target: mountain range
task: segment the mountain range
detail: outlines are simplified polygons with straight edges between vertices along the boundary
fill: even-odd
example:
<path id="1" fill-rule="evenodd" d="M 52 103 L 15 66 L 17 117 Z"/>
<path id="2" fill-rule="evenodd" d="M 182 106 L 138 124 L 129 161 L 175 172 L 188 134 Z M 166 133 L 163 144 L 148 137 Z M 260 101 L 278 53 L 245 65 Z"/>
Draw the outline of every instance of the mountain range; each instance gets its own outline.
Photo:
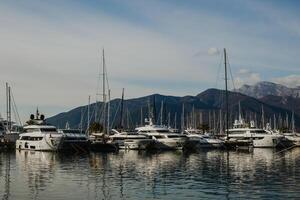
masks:
<path id="1" fill-rule="evenodd" d="M 234 91 L 256 98 L 262 98 L 269 95 L 273 96 L 288 97 L 300 98 L 300 86 L 299 86 L 295 88 L 290 88 L 286 86 L 270 82 L 264 81 L 260 82 L 259 82 L 254 85 L 245 85 Z"/>
<path id="2" fill-rule="evenodd" d="M 111 127 L 116 127 L 121 125 L 124 127 L 133 128 L 143 123 L 144 119 L 151 114 L 157 123 L 168 124 L 174 127 L 180 128 L 182 121 L 183 106 L 184 108 L 184 115 L 185 127 L 194 120 L 198 124 L 205 124 L 216 127 L 220 125 L 219 118 L 225 119 L 225 91 L 217 89 L 209 89 L 195 96 L 185 96 L 183 97 L 155 94 L 138 98 L 124 100 L 123 120 L 120 123 L 120 111 L 121 99 L 115 99 L 110 101 L 110 117 Z M 264 112 L 264 121 L 273 124 L 275 115 L 277 127 L 280 123 L 283 127 L 286 119 L 290 120 L 294 110 L 295 115 L 295 123 L 297 128 L 300 129 L 300 106 L 299 89 L 295 88 L 290 88 L 277 84 L 266 82 L 262 82 L 252 86 L 243 86 L 238 90 L 229 92 L 229 114 L 230 125 L 238 116 L 239 106 L 240 104 L 243 117 L 250 121 L 256 119 L 258 125 L 262 124 L 262 109 Z M 81 126 L 87 128 L 87 104 L 73 109 L 67 112 L 61 113 L 47 119 L 48 122 L 59 127 L 64 127 L 67 122 L 73 128 Z M 102 102 L 98 102 L 90 105 L 90 122 L 97 121 L 101 118 Z"/>

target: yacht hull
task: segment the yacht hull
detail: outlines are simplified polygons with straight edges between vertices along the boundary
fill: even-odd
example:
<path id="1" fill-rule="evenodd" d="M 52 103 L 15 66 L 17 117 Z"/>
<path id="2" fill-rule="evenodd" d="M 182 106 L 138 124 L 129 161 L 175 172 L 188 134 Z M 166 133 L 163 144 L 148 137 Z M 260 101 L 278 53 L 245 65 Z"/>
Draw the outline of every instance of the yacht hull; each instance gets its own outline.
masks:
<path id="1" fill-rule="evenodd" d="M 46 135 L 40 140 L 20 140 L 20 139 L 16 141 L 16 149 L 22 150 L 26 150 L 43 151 L 58 151 L 61 147 L 62 138 L 60 137 L 55 137 L 47 135 Z"/>

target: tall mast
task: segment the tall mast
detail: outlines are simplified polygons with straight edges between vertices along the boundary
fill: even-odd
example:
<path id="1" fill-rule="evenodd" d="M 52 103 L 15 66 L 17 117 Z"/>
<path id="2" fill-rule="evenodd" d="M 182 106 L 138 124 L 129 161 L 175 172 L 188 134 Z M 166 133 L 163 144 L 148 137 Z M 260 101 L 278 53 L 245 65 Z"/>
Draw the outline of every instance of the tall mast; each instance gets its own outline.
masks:
<path id="1" fill-rule="evenodd" d="M 274 120 L 273 125 L 274 130 L 278 129 L 277 128 L 276 125 L 276 117 L 274 113 L 273 118 L 273 122 Z"/>
<path id="2" fill-rule="evenodd" d="M 223 129 L 222 124 L 222 110 L 220 109 L 219 114 L 219 118 L 220 128 L 220 132 L 221 136 L 223 131 L 221 130 Z"/>
<path id="3" fill-rule="evenodd" d="M 110 88 L 108 91 L 108 101 L 107 116 L 107 130 L 106 128 L 107 131 L 108 136 L 110 132 Z"/>
<path id="4" fill-rule="evenodd" d="M 262 128 L 265 128 L 265 123 L 264 112 L 264 108 L 262 104 Z"/>
<path id="5" fill-rule="evenodd" d="M 141 111 L 140 124 L 142 127 L 143 123 L 143 107 L 141 107 Z"/>
<path id="6" fill-rule="evenodd" d="M 184 117 L 185 113 L 185 109 L 184 104 L 183 102 L 182 108 L 181 121 L 181 126 L 182 132 L 183 132 L 185 128 L 184 125 L 184 119 L 185 115 Z"/>
<path id="7" fill-rule="evenodd" d="M 123 87 L 122 92 L 121 107 L 120 119 L 119 126 L 120 129 L 123 129 L 123 113 L 124 99 L 124 89 Z"/>
<path id="8" fill-rule="evenodd" d="M 11 130 L 11 89 L 9 85 L 8 84 L 7 82 L 6 84 L 6 92 L 7 108 L 7 131 L 10 132 Z"/>
<path id="9" fill-rule="evenodd" d="M 153 95 L 153 123 L 156 124 L 156 102 L 155 95 Z"/>
<path id="10" fill-rule="evenodd" d="M 170 112 L 168 112 L 168 128 L 170 128 Z"/>
<path id="11" fill-rule="evenodd" d="M 87 122 L 87 135 L 89 135 L 90 127 L 90 94 L 88 97 L 88 107 Z"/>
<path id="12" fill-rule="evenodd" d="M 294 109 L 292 112 L 292 125 L 291 123 L 292 127 L 292 133 L 295 133 L 295 124 L 294 113 Z"/>
<path id="13" fill-rule="evenodd" d="M 239 100 L 239 119 L 240 123 L 242 119 L 241 110 L 241 104 Z"/>
<path id="14" fill-rule="evenodd" d="M 105 88 L 105 80 L 106 82 L 105 77 L 105 63 L 104 48 L 102 51 L 102 64 L 103 64 L 102 68 L 103 82 L 103 103 L 106 103 Z"/>
<path id="15" fill-rule="evenodd" d="M 6 122 L 7 120 L 6 124 L 6 128 L 8 132 L 9 130 L 9 125 L 8 123 L 9 119 L 9 102 L 8 104 L 9 100 L 8 95 L 9 97 L 8 90 L 8 84 L 6 81 Z"/>
<path id="16" fill-rule="evenodd" d="M 229 109 L 228 94 L 228 85 L 227 70 L 227 59 L 226 50 L 224 47 L 224 59 L 225 75 L 225 90 L 226 106 L 226 125 L 225 130 L 226 128 L 226 135 L 228 139 L 229 133 L 228 131 L 229 127 Z"/>
<path id="17" fill-rule="evenodd" d="M 175 112 L 174 121 L 174 128 L 177 129 L 177 112 Z"/>
<path id="18" fill-rule="evenodd" d="M 163 123 L 163 101 L 161 101 L 161 105 L 160 114 L 160 124 L 162 127 Z"/>
<path id="19" fill-rule="evenodd" d="M 109 128 L 107 127 L 106 126 L 106 93 L 105 88 L 106 90 L 105 83 L 106 79 L 105 78 L 105 60 L 104 47 L 102 50 L 102 79 L 103 77 L 102 83 L 103 89 L 102 87 L 103 103 L 103 125 L 104 135 L 105 133 L 105 128 Z"/>

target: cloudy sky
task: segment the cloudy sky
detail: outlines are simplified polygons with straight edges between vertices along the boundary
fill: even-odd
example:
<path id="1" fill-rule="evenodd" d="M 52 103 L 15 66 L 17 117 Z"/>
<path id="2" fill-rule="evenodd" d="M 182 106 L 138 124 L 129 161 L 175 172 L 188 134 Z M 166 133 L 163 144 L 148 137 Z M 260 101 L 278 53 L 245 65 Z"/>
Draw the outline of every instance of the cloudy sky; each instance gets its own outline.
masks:
<path id="1" fill-rule="evenodd" d="M 36 1 L 30 0 L 24 1 L 10 0 L 0 2 L 0 62 L 1 70 L 0 77 L 2 87 L 0 91 L 1 115 L 5 114 L 5 82 L 9 82 L 13 88 L 14 97 L 23 120 L 38 106 L 42 112 L 49 116 L 87 103 L 88 95 L 95 101 L 98 75 L 101 62 L 101 49 L 105 48 L 106 61 L 112 98 L 121 96 L 121 90 L 125 86 L 126 98 L 138 97 L 152 93 L 158 93 L 172 95 L 195 95 L 204 90 L 212 87 L 223 88 L 222 48 L 227 47 L 230 65 L 236 88 L 245 83 L 250 84 L 263 80 L 278 82 L 292 87 L 300 85 L 300 15 L 299 11 L 300 1 L 254 0 L 232 0 L 228 1 L 218 0 L 203 1 L 193 0 L 167 0 L 163 1 L 155 0 L 80 0 L 74 1 L 62 0 Z"/>

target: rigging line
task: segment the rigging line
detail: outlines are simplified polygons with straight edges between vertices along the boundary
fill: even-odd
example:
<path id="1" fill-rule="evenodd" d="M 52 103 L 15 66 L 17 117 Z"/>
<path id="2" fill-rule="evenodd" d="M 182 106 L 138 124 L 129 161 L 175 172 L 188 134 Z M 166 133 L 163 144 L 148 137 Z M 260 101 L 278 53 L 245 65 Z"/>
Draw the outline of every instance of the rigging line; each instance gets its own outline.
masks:
<path id="1" fill-rule="evenodd" d="M 220 61 L 218 67 L 217 75 L 215 83 L 215 87 L 218 88 L 218 82 L 220 79 L 220 73 L 222 65 L 223 58 L 223 54 L 221 54 L 220 59 Z"/>
<path id="2" fill-rule="evenodd" d="M 14 97 L 12 88 L 11 90 L 11 94 L 13 105 L 13 109 L 16 113 L 15 112 L 16 117 L 15 115 L 16 120 L 18 120 L 19 125 L 23 126 L 22 125 L 22 122 L 21 122 L 18 110 Z"/>
<path id="3" fill-rule="evenodd" d="M 232 73 L 231 67 L 228 57 L 227 60 L 229 70 L 232 83 L 234 91 L 236 90 L 236 89 L 233 76 Z"/>
<path id="4" fill-rule="evenodd" d="M 120 101 L 116 110 L 115 114 L 111 123 L 111 126 L 112 128 L 116 120 L 116 117 L 118 113 L 120 108 L 121 103 Z"/>

